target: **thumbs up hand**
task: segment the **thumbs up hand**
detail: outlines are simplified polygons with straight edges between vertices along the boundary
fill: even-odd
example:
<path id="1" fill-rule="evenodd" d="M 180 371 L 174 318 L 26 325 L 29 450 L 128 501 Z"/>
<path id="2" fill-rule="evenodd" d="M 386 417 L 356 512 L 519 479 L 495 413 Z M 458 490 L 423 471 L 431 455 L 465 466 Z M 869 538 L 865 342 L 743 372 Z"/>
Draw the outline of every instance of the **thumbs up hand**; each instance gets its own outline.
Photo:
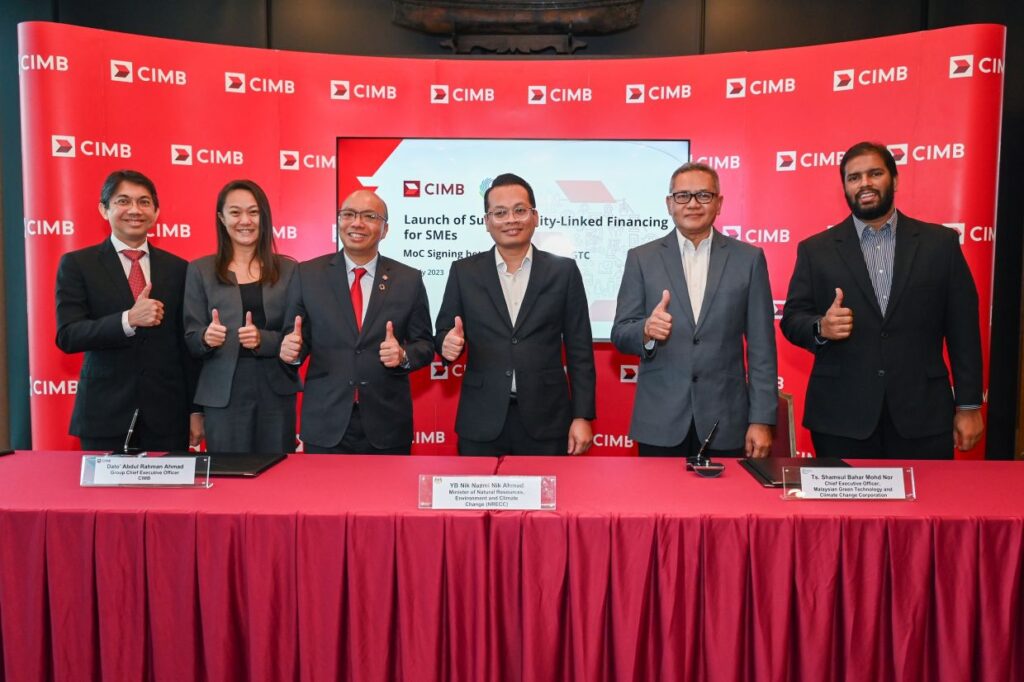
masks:
<path id="1" fill-rule="evenodd" d="M 853 310 L 843 306 L 844 295 L 842 289 L 837 287 L 835 291 L 835 299 L 821 319 L 821 335 L 826 339 L 836 341 L 846 339 L 851 335 L 853 328 Z"/>
<path id="2" fill-rule="evenodd" d="M 148 282 L 140 293 L 133 306 L 128 311 L 128 323 L 133 327 L 154 327 L 160 324 L 164 315 L 164 307 L 161 301 L 150 298 L 152 284 Z"/>
<path id="3" fill-rule="evenodd" d="M 238 334 L 240 344 L 245 348 L 252 350 L 256 350 L 260 346 L 261 340 L 260 331 L 253 323 L 251 311 L 247 311 L 245 319 L 245 325 L 239 329 Z"/>
<path id="4" fill-rule="evenodd" d="M 454 318 L 454 326 L 445 336 L 442 346 L 442 357 L 450 362 L 454 362 L 461 354 L 465 346 L 465 339 L 462 321 L 460 315 Z"/>
<path id="5" fill-rule="evenodd" d="M 293 331 L 283 337 L 279 353 L 279 357 L 284 363 L 293 364 L 297 362 L 302 348 L 302 316 L 295 316 Z"/>
<path id="6" fill-rule="evenodd" d="M 644 321 L 644 342 L 645 344 L 651 340 L 664 341 L 668 339 L 671 333 L 672 327 L 672 315 L 666 311 L 670 302 L 670 292 L 667 290 L 663 290 L 661 299 L 652 311 L 651 315 Z"/>
<path id="7" fill-rule="evenodd" d="M 227 328 L 220 322 L 218 310 L 215 307 L 212 311 L 212 320 L 203 335 L 203 341 L 207 347 L 214 348 L 222 346 L 226 339 Z"/>
<path id="8" fill-rule="evenodd" d="M 380 354 L 380 361 L 385 367 L 392 368 L 397 367 L 404 363 L 406 358 L 405 352 L 395 337 L 393 323 L 389 320 L 386 324 L 386 332 L 384 340 L 380 345 L 379 356 Z"/>

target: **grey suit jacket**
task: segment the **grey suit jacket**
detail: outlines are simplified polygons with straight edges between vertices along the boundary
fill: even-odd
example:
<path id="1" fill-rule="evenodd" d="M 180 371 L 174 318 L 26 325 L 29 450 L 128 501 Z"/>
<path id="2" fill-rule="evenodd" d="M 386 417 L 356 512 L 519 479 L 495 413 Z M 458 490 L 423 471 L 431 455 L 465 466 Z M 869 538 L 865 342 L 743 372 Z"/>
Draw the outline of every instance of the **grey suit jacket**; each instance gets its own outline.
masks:
<path id="1" fill-rule="evenodd" d="M 725 236 L 716 230 L 712 241 L 708 277 L 699 320 L 694 320 L 681 260 L 678 238 L 674 232 L 629 251 L 620 288 L 611 339 L 620 352 L 641 356 L 630 437 L 646 444 L 670 447 L 684 440 L 692 419 L 701 438 L 708 434 L 716 420 L 721 420 L 711 447 L 715 449 L 742 448 L 749 423 L 775 424 L 777 407 L 777 362 L 774 329 L 774 310 L 765 256 L 761 249 Z M 650 353 L 643 348 L 643 324 L 667 289 L 671 293 L 668 311 L 672 316 L 672 332 L 668 340 L 657 343 Z M 747 345 L 745 367 L 744 338 Z"/>
<path id="2" fill-rule="evenodd" d="M 280 260 L 280 278 L 275 285 L 262 285 L 263 304 L 267 322 L 266 328 L 260 328 L 261 343 L 255 351 L 242 348 L 238 341 L 238 329 L 244 324 L 245 312 L 242 308 L 240 291 L 237 284 L 223 284 L 216 276 L 214 256 L 210 255 L 198 259 L 189 264 L 186 279 L 184 309 L 185 343 L 193 357 L 202 359 L 202 367 L 194 400 L 197 404 L 212 407 L 224 407 L 228 405 L 236 364 L 241 353 L 268 359 L 259 364 L 273 390 L 280 395 L 294 395 L 301 389 L 295 368 L 290 368 L 276 360 L 279 351 L 285 325 L 288 287 L 297 270 L 297 262 L 284 256 Z M 220 320 L 228 328 L 226 342 L 218 348 L 209 348 L 203 341 L 203 336 L 212 319 L 212 311 L 216 307 Z M 235 281 L 234 274 L 229 272 L 229 277 Z"/>
<path id="3" fill-rule="evenodd" d="M 356 388 L 359 396 L 360 416 L 368 440 L 376 448 L 409 447 L 413 438 L 413 408 L 408 374 L 432 362 L 434 356 L 429 308 L 425 289 L 420 271 L 380 255 L 362 329 L 357 328 L 350 297 L 345 260 L 342 252 L 322 256 L 301 264 L 289 288 L 286 334 L 292 331 L 295 315 L 301 315 L 303 343 L 300 358 L 311 357 L 307 373 L 301 415 L 301 434 L 304 441 L 328 447 L 338 444 L 348 429 Z M 395 336 L 406 351 L 409 367 L 388 368 L 380 363 L 379 348 L 385 337 L 387 321 L 392 321 Z"/>

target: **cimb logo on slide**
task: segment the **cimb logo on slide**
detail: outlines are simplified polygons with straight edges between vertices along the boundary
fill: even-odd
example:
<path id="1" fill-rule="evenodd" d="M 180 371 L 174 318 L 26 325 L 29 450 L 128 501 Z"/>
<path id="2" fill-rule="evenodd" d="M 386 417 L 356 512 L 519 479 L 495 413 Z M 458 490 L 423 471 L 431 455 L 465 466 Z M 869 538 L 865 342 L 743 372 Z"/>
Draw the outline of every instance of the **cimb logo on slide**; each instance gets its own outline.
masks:
<path id="1" fill-rule="evenodd" d="M 726 78 L 726 98 L 743 98 L 749 95 L 756 96 L 796 92 L 796 79 L 792 77 L 786 77 L 775 79 L 752 79 L 748 81 L 746 77 Z"/>
<path id="2" fill-rule="evenodd" d="M 845 69 L 833 71 L 833 91 L 852 91 L 856 85 L 866 86 L 907 81 L 909 74 L 909 70 L 907 66 L 900 65 L 881 68 L 857 70 L 853 69 Z"/>
<path id="3" fill-rule="evenodd" d="M 402 196 L 405 198 L 418 198 L 422 196 L 463 196 L 465 193 L 465 185 L 462 183 L 449 183 L 429 181 L 425 182 L 421 180 L 404 180 L 402 184 Z"/>
<path id="4" fill-rule="evenodd" d="M 231 93 L 245 93 L 249 91 L 255 93 L 284 94 L 295 94 L 295 82 L 288 79 L 275 79 L 258 76 L 247 77 L 243 72 L 225 72 L 225 91 Z"/>
<path id="5" fill-rule="evenodd" d="M 204 148 L 194 148 L 188 144 L 171 144 L 171 165 L 177 165 L 190 166 L 194 164 L 209 165 L 234 165 L 239 166 L 244 164 L 244 155 L 242 151 L 236 150 L 224 150 Z"/>
<path id="6" fill-rule="evenodd" d="M 306 153 L 296 150 L 279 150 L 279 166 L 281 170 L 287 170 L 296 171 L 302 168 L 309 169 L 332 169 L 336 168 L 336 159 L 335 155 L 315 153 Z"/>
<path id="7" fill-rule="evenodd" d="M 531 105 L 542 105 L 559 103 L 590 102 L 593 98 L 592 89 L 587 87 L 573 88 L 568 88 L 543 85 L 529 85 L 527 91 L 527 103 Z"/>
<path id="8" fill-rule="evenodd" d="M 431 104 L 467 103 L 474 102 L 493 102 L 495 98 L 494 88 L 479 88 L 453 87 L 448 84 L 432 84 L 429 89 L 429 100 Z"/>
<path id="9" fill-rule="evenodd" d="M 353 84 L 348 80 L 330 80 L 330 98 L 334 100 L 364 99 L 379 100 L 393 100 L 397 98 L 397 87 L 393 85 L 384 85 L 360 83 Z"/>
<path id="10" fill-rule="evenodd" d="M 131 145 L 126 143 L 89 140 L 76 141 L 76 136 L 56 134 L 51 136 L 51 154 L 55 157 L 74 158 L 79 153 L 85 157 L 103 157 L 127 159 L 132 157 Z"/>
<path id="11" fill-rule="evenodd" d="M 692 86 L 688 84 L 668 85 L 626 84 L 625 101 L 629 104 L 642 104 L 649 100 L 653 102 L 657 101 L 680 100 L 689 98 L 692 93 Z"/>
<path id="12" fill-rule="evenodd" d="M 158 67 L 143 65 L 135 66 L 132 61 L 110 59 L 110 80 L 116 82 L 133 83 L 136 79 L 141 82 L 173 85 L 178 86 L 187 85 L 187 75 L 185 71 L 174 69 L 165 69 Z"/>

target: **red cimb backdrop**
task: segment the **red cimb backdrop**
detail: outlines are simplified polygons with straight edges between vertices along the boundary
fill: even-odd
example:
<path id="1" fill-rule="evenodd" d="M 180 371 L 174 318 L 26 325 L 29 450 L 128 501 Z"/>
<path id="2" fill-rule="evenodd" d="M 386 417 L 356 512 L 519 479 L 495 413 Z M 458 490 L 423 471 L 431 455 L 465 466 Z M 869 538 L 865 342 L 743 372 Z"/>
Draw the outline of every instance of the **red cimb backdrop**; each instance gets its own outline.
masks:
<path id="1" fill-rule="evenodd" d="M 847 213 L 836 165 L 851 143 L 867 138 L 889 144 L 901 167 L 897 206 L 914 217 L 956 227 L 979 291 L 986 377 L 1005 41 L 1004 26 L 967 26 L 847 43 L 762 52 L 647 59 L 547 61 L 448 60 L 321 55 L 190 43 L 45 23 L 25 23 L 19 27 L 23 163 L 33 445 L 39 449 L 77 448 L 77 440 L 66 434 L 82 356 L 66 356 L 55 347 L 54 282 L 60 254 L 104 240 L 110 229 L 95 210 L 101 181 L 111 170 L 129 166 L 150 175 L 158 187 L 162 207 L 152 242 L 189 260 L 214 251 L 214 198 L 227 180 L 248 176 L 262 185 L 272 201 L 280 250 L 301 260 L 335 250 L 336 140 L 339 136 L 475 138 L 691 139 L 693 157 L 718 169 L 726 199 L 718 224 L 722 231 L 765 248 L 777 313 L 781 312 L 799 240 L 839 222 Z M 628 381 L 637 359 L 597 342 L 598 406 L 593 455 L 634 453 L 627 435 L 635 386 Z M 454 415 L 459 389 L 458 372 L 440 373 L 428 368 L 413 374 L 417 455 L 455 453 Z M 778 335 L 780 388 L 794 395 L 798 425 L 811 357 Z M 808 433 L 798 429 L 797 450 L 812 452 Z M 964 456 L 982 458 L 982 444 Z"/>

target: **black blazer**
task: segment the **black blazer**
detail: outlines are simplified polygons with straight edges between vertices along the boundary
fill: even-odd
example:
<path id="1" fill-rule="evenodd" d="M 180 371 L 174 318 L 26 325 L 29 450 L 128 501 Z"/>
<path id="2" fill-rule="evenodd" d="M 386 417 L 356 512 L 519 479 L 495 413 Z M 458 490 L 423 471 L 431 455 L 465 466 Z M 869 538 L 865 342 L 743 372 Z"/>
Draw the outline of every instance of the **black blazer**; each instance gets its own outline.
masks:
<path id="1" fill-rule="evenodd" d="M 907 439 L 936 435 L 952 429 L 954 405 L 981 405 L 983 377 L 977 290 L 953 229 L 914 220 L 900 213 L 897 223 L 892 287 L 886 313 L 883 318 L 871 283 L 852 217 L 800 243 L 781 323 L 782 332 L 789 341 L 814 353 L 814 365 L 809 379 L 803 425 L 812 431 L 859 439 L 868 437 L 878 424 L 884 399 L 898 432 Z M 836 286 L 844 290 L 844 306 L 854 310 L 853 332 L 848 339 L 817 345 L 812 327 L 834 301 Z M 955 398 L 943 354 L 944 342 L 948 346 Z"/>
<path id="2" fill-rule="evenodd" d="M 409 446 L 413 439 L 412 408 L 409 373 L 430 363 L 434 356 L 426 291 L 419 271 L 384 256 L 379 258 L 361 332 L 356 328 L 343 253 L 339 252 L 322 256 L 300 264 L 290 283 L 284 334 L 292 333 L 295 315 L 302 315 L 303 344 L 299 360 L 311 355 L 305 382 L 300 431 L 304 441 L 328 447 L 338 444 L 348 429 L 356 387 L 359 391 L 360 415 L 367 438 L 374 447 L 382 449 Z M 395 336 L 405 349 L 410 367 L 387 368 L 380 362 L 379 347 L 384 339 L 388 320 L 393 323 Z"/>
<path id="3" fill-rule="evenodd" d="M 519 409 L 527 432 L 535 439 L 567 438 L 569 425 L 574 418 L 595 418 L 595 367 L 588 305 L 580 272 L 574 260 L 535 249 L 529 282 L 516 324 L 512 325 L 497 273 L 494 248 L 487 251 L 453 262 L 436 326 L 435 349 L 440 352 L 446 334 L 453 328 L 455 315 L 462 318 L 468 354 L 456 420 L 456 433 L 471 440 L 488 441 L 499 437 L 508 409 L 513 370 L 515 374 Z M 563 345 L 566 367 L 562 364 Z"/>
<path id="4" fill-rule="evenodd" d="M 66 353 L 85 353 L 70 426 L 70 434 L 81 437 L 113 437 L 126 435 L 134 409 L 140 408 L 140 420 L 154 432 L 170 435 L 180 434 L 183 447 L 187 446 L 191 405 L 198 368 L 185 349 L 182 310 L 187 261 L 150 244 L 151 297 L 164 303 L 164 319 L 158 327 L 138 327 L 133 337 L 125 336 L 121 322 L 122 313 L 133 306 L 134 300 L 118 255 L 108 237 L 100 244 L 64 254 L 59 264 L 56 290 L 57 346 Z"/>

